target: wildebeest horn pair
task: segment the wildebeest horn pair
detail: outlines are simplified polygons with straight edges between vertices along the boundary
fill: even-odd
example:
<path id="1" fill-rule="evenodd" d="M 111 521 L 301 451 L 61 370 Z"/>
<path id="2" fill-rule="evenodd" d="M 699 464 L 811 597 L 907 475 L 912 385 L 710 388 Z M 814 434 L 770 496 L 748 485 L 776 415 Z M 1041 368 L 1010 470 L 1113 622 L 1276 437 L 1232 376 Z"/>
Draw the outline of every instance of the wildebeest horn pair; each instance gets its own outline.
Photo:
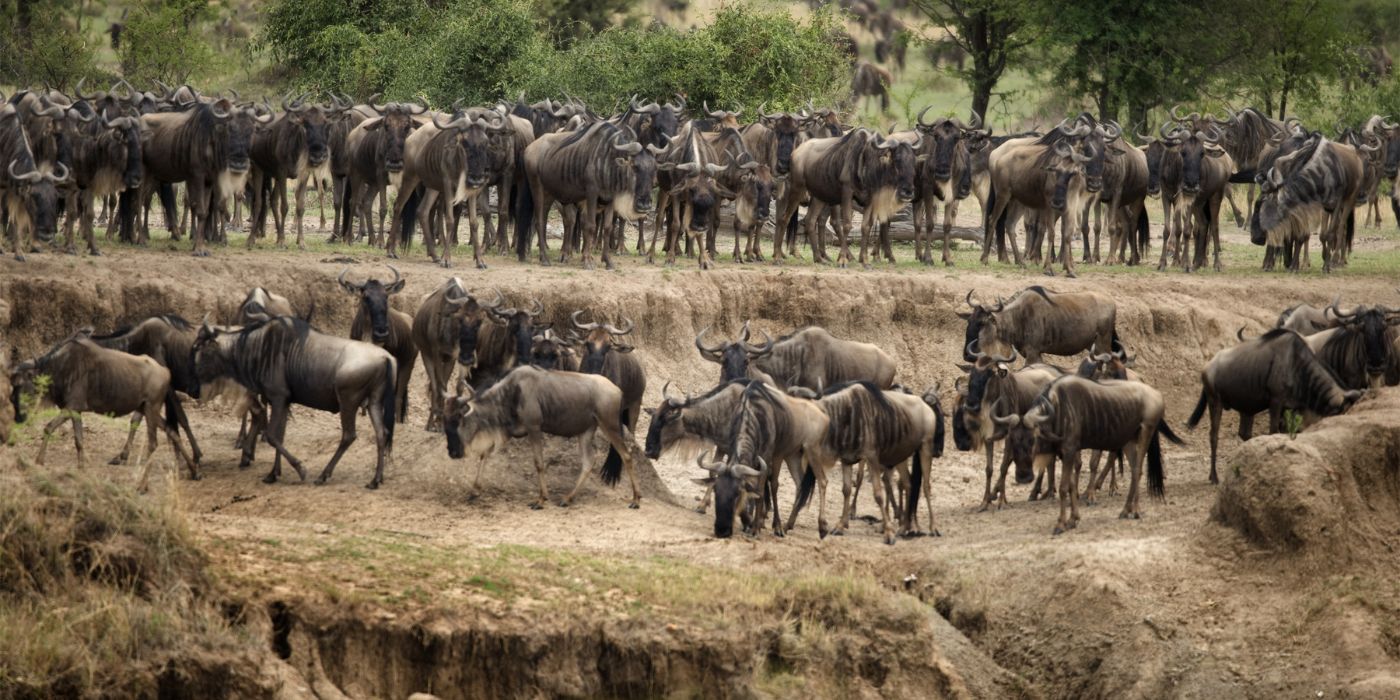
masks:
<path id="1" fill-rule="evenodd" d="M 697 456 L 697 464 L 703 469 L 715 475 L 728 472 L 737 477 L 744 478 L 758 477 L 763 472 L 747 466 L 738 464 L 729 465 L 724 462 L 714 462 L 706 463 L 704 454 Z M 759 457 L 760 467 L 766 468 L 764 461 Z"/>
<path id="2" fill-rule="evenodd" d="M 579 321 L 578 316 L 586 311 L 581 309 L 571 313 L 571 319 L 575 325 L 582 330 L 592 330 L 601 328 L 614 335 L 626 335 L 631 333 L 634 329 L 634 324 L 630 319 L 624 316 L 623 321 L 625 328 L 619 328 L 611 324 L 595 322 L 585 323 Z"/>
<path id="3" fill-rule="evenodd" d="M 1071 159 L 1075 162 L 1083 163 L 1092 160 L 1092 157 L 1083 155 L 1072 147 L 1067 141 L 1059 141 L 1055 143 L 1054 150 L 1056 154 L 1062 157 Z"/>
<path id="4" fill-rule="evenodd" d="M 54 183 L 60 183 L 66 181 L 69 175 L 69 169 L 62 163 L 56 163 L 55 166 L 62 169 L 62 174 L 46 173 L 36 169 L 21 175 L 17 173 L 15 169 L 19 162 L 17 158 L 9 162 L 8 171 L 10 177 L 16 180 L 24 182 L 37 182 L 41 180 L 47 180 Z"/>
<path id="5" fill-rule="evenodd" d="M 346 277 L 349 271 L 349 267 L 345 267 L 338 276 L 337 281 L 340 285 L 348 291 L 355 292 L 363 290 L 367 282 L 357 283 L 347 281 Z M 400 272 L 392 265 L 386 265 L 394 275 L 393 281 L 384 285 L 386 288 L 396 286 L 402 278 Z"/>
<path id="6" fill-rule="evenodd" d="M 993 363 L 1005 363 L 1010 364 L 1015 362 L 1019 357 L 1019 352 L 1013 347 L 1011 356 L 1007 356 L 989 355 L 981 350 L 979 340 L 974 339 L 973 341 L 969 342 L 966 349 L 968 354 L 979 360 L 986 359 Z"/>
<path id="7" fill-rule="evenodd" d="M 972 300 L 975 289 L 970 289 L 965 298 L 965 303 L 975 310 L 979 309 L 994 313 L 1001 311 L 1004 307 L 1005 302 L 999 297 L 995 306 L 988 306 Z"/>

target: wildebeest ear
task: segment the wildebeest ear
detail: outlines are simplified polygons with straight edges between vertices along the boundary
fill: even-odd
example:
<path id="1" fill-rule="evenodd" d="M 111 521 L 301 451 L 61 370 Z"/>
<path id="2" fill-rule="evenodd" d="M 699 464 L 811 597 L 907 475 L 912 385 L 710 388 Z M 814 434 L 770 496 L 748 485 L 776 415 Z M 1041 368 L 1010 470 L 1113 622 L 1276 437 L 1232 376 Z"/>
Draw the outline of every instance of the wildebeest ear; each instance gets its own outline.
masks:
<path id="1" fill-rule="evenodd" d="M 972 316 L 972 312 L 955 312 L 958 317 L 964 320 L 970 320 Z"/>
<path id="2" fill-rule="evenodd" d="M 1009 371 L 1009 366 L 1005 363 L 998 363 L 996 366 L 997 372 L 999 377 L 1005 377 Z"/>
<path id="3" fill-rule="evenodd" d="M 394 294 L 402 291 L 405 287 L 406 281 L 401 279 L 386 287 L 386 292 L 389 294 Z"/>
<path id="4" fill-rule="evenodd" d="M 971 373 L 975 369 L 972 365 L 968 364 L 956 364 L 957 367 L 964 372 Z"/>
<path id="5" fill-rule="evenodd" d="M 710 486 L 714 484 L 717 477 L 711 476 L 709 477 L 698 477 L 692 478 L 692 481 L 698 485 L 703 486 Z"/>
<path id="6" fill-rule="evenodd" d="M 617 352 L 624 353 L 629 353 L 633 351 L 635 347 L 628 345 L 623 345 L 619 344 L 613 346 L 613 350 Z"/>
<path id="7" fill-rule="evenodd" d="M 383 127 L 383 117 L 377 117 L 367 120 L 362 123 L 363 129 L 366 131 L 372 131 L 380 129 Z"/>
<path id="8" fill-rule="evenodd" d="M 756 496 L 760 494 L 758 487 L 751 482 L 745 479 L 744 484 L 744 489 L 751 494 Z"/>

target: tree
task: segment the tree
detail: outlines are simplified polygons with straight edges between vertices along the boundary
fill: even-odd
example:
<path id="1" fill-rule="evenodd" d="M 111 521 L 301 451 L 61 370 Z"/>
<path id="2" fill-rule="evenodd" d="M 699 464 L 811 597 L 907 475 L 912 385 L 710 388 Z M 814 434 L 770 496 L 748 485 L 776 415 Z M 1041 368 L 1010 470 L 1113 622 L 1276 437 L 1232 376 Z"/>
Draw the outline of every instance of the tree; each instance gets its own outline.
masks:
<path id="1" fill-rule="evenodd" d="M 1283 118 L 1288 114 L 1290 100 L 1317 95 L 1324 80 L 1338 77 L 1340 68 L 1348 61 L 1348 44 L 1357 37 L 1348 30 L 1345 11 L 1347 3 L 1342 0 L 1245 0 L 1241 2 L 1221 4 L 1223 14 L 1232 11 L 1238 14 L 1220 18 L 1249 28 L 1250 42 L 1240 44 L 1244 51 L 1236 73 L 1250 95 L 1263 102 L 1267 110 Z"/>
<path id="2" fill-rule="evenodd" d="M 914 0 L 911 5 L 948 33 L 950 39 L 972 58 L 972 68 L 956 71 L 972 92 L 972 112 L 985 116 L 994 89 L 1004 73 L 1010 60 L 1027 47 L 1033 41 L 1033 34 L 1024 19 L 1029 5 L 1025 0 Z"/>

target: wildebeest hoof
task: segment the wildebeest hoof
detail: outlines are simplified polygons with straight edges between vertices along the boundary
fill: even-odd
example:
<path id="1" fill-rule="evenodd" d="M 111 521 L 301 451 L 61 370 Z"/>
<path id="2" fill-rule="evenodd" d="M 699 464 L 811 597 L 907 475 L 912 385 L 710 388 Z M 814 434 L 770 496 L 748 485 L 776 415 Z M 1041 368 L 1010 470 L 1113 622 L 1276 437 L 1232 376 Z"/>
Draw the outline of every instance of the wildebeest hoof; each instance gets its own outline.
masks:
<path id="1" fill-rule="evenodd" d="M 380 482 L 376 480 L 372 480 L 364 487 L 371 490 L 376 490 L 380 487 Z"/>
<path id="2" fill-rule="evenodd" d="M 271 484 L 276 483 L 277 479 L 276 475 L 269 474 L 262 478 L 263 483 L 267 484 Z"/>
<path id="3" fill-rule="evenodd" d="M 697 506 L 694 510 L 698 513 L 703 515 L 707 512 L 707 508 L 703 506 Z"/>
<path id="4" fill-rule="evenodd" d="M 437 262 L 438 266 L 439 266 L 445 269 L 449 269 L 453 266 L 449 260 L 444 259 Z"/>
<path id="5" fill-rule="evenodd" d="M 18 262 L 22 262 L 20 263 L 26 262 L 26 258 L 23 254 L 16 253 L 13 258 Z"/>
<path id="6" fill-rule="evenodd" d="M 1059 536 L 1065 532 L 1065 528 L 1063 528 L 1059 525 L 1056 525 L 1052 532 L 1052 536 Z"/>
<path id="7" fill-rule="evenodd" d="M 313 483 L 318 486 L 325 485 L 326 481 L 325 477 L 317 477 Z M 304 482 L 304 476 L 303 479 Z"/>
<path id="8" fill-rule="evenodd" d="M 640 508 L 639 503 L 635 502 L 631 502 L 628 506 L 629 509 L 637 510 Z"/>
<path id="9" fill-rule="evenodd" d="M 122 456 L 117 456 L 108 461 L 108 465 L 113 466 L 119 466 L 124 465 L 126 461 L 126 457 Z"/>
<path id="10" fill-rule="evenodd" d="M 840 528 L 835 528 L 828 533 L 832 536 L 839 537 L 845 535 L 844 529 Z"/>
<path id="11" fill-rule="evenodd" d="M 566 500 L 562 500 L 557 503 L 557 507 L 564 508 L 568 508 L 571 504 Z"/>
<path id="12" fill-rule="evenodd" d="M 533 502 L 528 506 L 532 510 L 542 510 L 545 506 L 540 502 Z"/>
<path id="13" fill-rule="evenodd" d="M 894 545 L 896 541 L 896 536 L 892 533 L 886 533 L 884 537 L 884 543 L 887 545 Z"/>

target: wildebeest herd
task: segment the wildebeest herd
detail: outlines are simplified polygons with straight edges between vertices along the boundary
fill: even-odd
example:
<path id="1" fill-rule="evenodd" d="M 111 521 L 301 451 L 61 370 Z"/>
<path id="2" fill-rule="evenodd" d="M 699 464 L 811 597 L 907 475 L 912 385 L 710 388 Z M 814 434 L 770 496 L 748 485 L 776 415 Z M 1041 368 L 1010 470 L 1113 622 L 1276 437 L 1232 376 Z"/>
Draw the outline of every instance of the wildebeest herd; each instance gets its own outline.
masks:
<path id="1" fill-rule="evenodd" d="M 627 245 L 627 223 L 638 225 L 636 253 L 653 262 L 659 238 L 669 265 L 683 252 L 707 269 L 719 256 L 716 243 L 723 207 L 732 207 L 735 262 L 763 261 L 762 233 L 772 222 L 772 262 L 796 255 L 804 237 L 812 259 L 844 266 L 852 260 L 852 230 L 859 210 L 859 262 L 893 261 L 890 222 L 911 206 L 916 258 L 932 265 L 934 240 L 942 240 L 942 263 L 951 264 L 949 241 L 960 200 L 975 195 L 984 212 L 980 260 L 1029 261 L 1073 276 L 1075 261 L 1140 264 L 1152 246 L 1145 200 L 1160 197 L 1165 228 L 1157 268 L 1221 268 L 1220 219 L 1223 201 L 1265 252 L 1264 267 L 1309 265 L 1308 241 L 1316 230 L 1326 271 L 1346 264 L 1355 233 L 1355 207 L 1364 204 L 1368 221 L 1379 225 L 1382 177 L 1394 180 L 1400 161 L 1400 128 L 1377 116 L 1333 140 L 1293 119 L 1274 120 L 1251 108 L 1218 116 L 1172 109 L 1170 120 L 1132 146 L 1118 124 L 1082 113 L 1046 131 L 994 136 L 975 114 L 969 123 L 921 112 L 909 130 L 890 133 L 842 124 L 836 111 L 811 106 L 798 111 L 760 112 L 747 124 L 739 111 L 693 107 L 681 96 L 663 103 L 630 99 L 619 113 L 604 117 L 573 98 L 435 110 L 422 103 L 361 103 L 336 95 L 321 103 L 288 94 L 278 107 L 229 94 L 205 95 L 189 86 L 140 91 L 121 81 L 104 91 L 21 90 L 0 107 L 0 191 L 11 250 L 18 259 L 48 243 L 76 253 L 75 223 L 93 255 L 98 202 L 109 216 L 107 236 L 138 244 L 149 242 L 151 200 L 157 194 L 172 239 L 191 238 L 194 255 L 205 255 L 250 213 L 249 247 L 264 239 L 270 209 L 280 246 L 286 243 L 289 181 L 294 183 L 296 241 L 303 247 L 306 190 L 333 195 L 332 242 L 368 241 L 394 258 L 408 253 L 416 228 L 431 260 L 450 267 L 461 218 L 466 217 L 474 263 L 485 268 L 488 251 L 566 262 L 575 256 L 589 269 L 597 256 L 609 269 Z M 557 204 L 564 233 L 556 259 L 549 249 L 547 223 Z M 1249 183 L 1244 210 L 1236 205 L 1231 183 Z M 944 207 L 941 232 L 934 223 L 939 203 Z M 833 229 L 839 252 L 827 252 Z M 1024 246 L 1015 233 L 1024 221 Z"/>
<path id="2" fill-rule="evenodd" d="M 50 434 L 70 419 L 79 463 L 84 463 L 82 413 L 134 414 L 126 445 L 113 463 L 125 462 L 140 421 L 148 426 L 141 485 L 144 490 L 159 432 L 165 433 L 179 464 L 198 480 L 202 456 L 181 401 L 232 394 L 242 421 L 240 467 L 250 466 L 259 441 L 275 451 L 265 483 L 277 481 L 284 458 L 303 480 L 307 472 L 282 440 L 292 405 L 340 414 L 341 442 L 315 481 L 325 483 L 356 436 L 357 413 L 368 414 L 377 450 L 371 489 L 393 477 L 393 437 L 416 410 L 428 431 L 443 432 L 449 457 L 475 462 L 477 483 L 486 459 L 512 438 L 527 441 L 540 488 L 531 508 L 544 508 L 550 499 L 544 480 L 546 436 L 579 438 L 580 466 L 575 486 L 558 504 L 569 506 L 594 464 L 594 435 L 608 444 L 600 475 L 611 486 L 627 472 L 633 509 L 640 499 L 634 460 L 673 453 L 700 466 L 696 481 L 706 487 L 702 513 L 713 503 L 715 536 L 730 537 L 738 520 L 746 533 L 784 535 L 816 492 L 820 536 L 846 531 L 863 481 L 870 480 L 887 544 L 900 535 L 936 534 L 929 478 L 943 452 L 946 421 L 958 450 L 986 453 L 984 508 L 1007 503 L 1007 468 L 1015 462 L 1017 483 L 1035 482 L 1030 499 L 1059 495 L 1056 534 L 1077 526 L 1080 500 L 1092 501 L 1105 478 L 1130 470 L 1123 518 L 1140 518 L 1139 483 L 1145 469 L 1149 495 L 1164 495 L 1166 471 L 1161 439 L 1181 444 L 1167 421 L 1162 395 L 1142 379 L 1117 329 L 1117 305 L 1103 294 L 1030 287 L 1007 299 L 984 301 L 967 292 L 961 371 L 945 413 L 941 386 L 918 390 L 899 384 L 894 358 L 875 345 L 835 337 L 818 326 L 758 341 L 748 321 L 729 342 L 706 328 L 693 341 L 701 358 L 719 365 L 718 382 L 705 392 L 680 395 L 666 382 L 658 407 L 641 409 L 647 378 L 629 338 L 637 328 L 630 319 L 594 319 L 588 309 L 557 310 L 569 328 L 541 320 L 545 307 L 535 300 L 512 307 L 499 291 L 474 292 L 455 276 L 421 298 L 412 315 L 390 308 L 390 297 L 403 291 L 404 278 L 391 267 L 392 279 L 362 279 L 342 271 L 338 284 L 359 303 L 347 338 L 314 328 L 314 308 L 301 310 L 260 286 L 247 293 L 231 325 L 189 322 L 174 314 L 156 316 L 103 336 L 86 327 L 11 371 L 13 408 L 20 423 L 39 406 L 60 409 L 43 429 L 42 463 Z M 1210 411 L 1211 483 L 1216 481 L 1216 447 L 1222 410 L 1239 412 L 1242 440 L 1252 437 L 1254 415 L 1268 411 L 1267 433 L 1295 430 L 1313 420 L 1344 412 L 1369 389 L 1400 384 L 1400 308 L 1333 303 L 1325 308 L 1298 306 L 1283 311 L 1274 330 L 1219 352 L 1202 371 L 1200 400 L 1186 425 L 1193 427 Z M 427 371 L 427 407 L 410 406 L 406 385 L 419 355 Z M 826 516 L 826 486 L 838 463 L 842 474 L 842 512 L 834 524 Z M 784 466 L 798 491 L 783 522 L 778 478 Z M 1074 372 L 1045 362 L 1045 355 L 1068 357 L 1087 354 Z M 1090 478 L 1081 490 L 1078 478 L 1085 450 L 1090 452 Z M 640 455 L 635 442 L 642 412 L 650 416 Z M 995 451 L 1002 448 L 1000 476 L 993 482 Z M 919 519 L 919 498 L 926 500 L 927 523 Z"/>

